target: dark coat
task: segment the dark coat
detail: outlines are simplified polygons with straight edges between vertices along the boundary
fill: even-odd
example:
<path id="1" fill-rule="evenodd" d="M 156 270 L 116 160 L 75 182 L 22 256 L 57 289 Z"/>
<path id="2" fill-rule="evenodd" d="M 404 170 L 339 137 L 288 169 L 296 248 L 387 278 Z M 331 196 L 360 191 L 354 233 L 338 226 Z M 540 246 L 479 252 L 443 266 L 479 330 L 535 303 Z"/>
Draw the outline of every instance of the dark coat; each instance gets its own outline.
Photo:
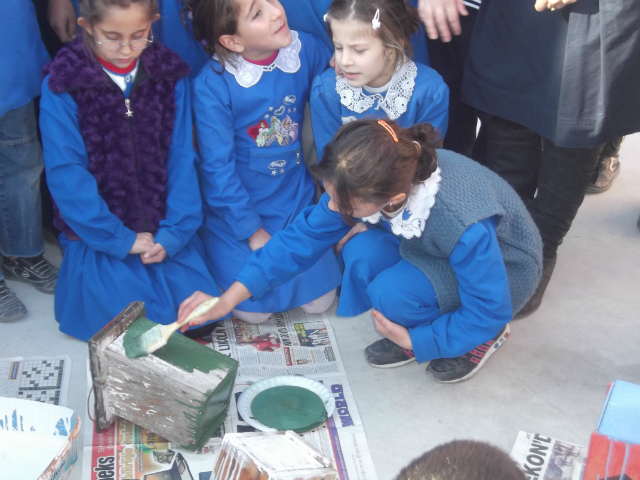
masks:
<path id="1" fill-rule="evenodd" d="M 640 131 L 640 0 L 581 0 L 560 10 L 535 12 L 533 0 L 484 0 L 476 21 L 466 64 L 461 97 L 464 102 L 482 111 L 524 125 L 561 147 L 593 147 L 627 134 Z"/>

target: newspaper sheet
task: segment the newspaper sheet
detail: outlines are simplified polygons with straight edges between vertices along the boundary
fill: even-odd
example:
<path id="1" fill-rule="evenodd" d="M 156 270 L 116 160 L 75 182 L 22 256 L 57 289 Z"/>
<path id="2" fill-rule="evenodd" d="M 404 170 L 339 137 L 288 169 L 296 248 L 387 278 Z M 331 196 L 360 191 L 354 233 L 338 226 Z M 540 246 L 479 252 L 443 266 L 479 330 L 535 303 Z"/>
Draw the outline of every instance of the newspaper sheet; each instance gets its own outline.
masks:
<path id="1" fill-rule="evenodd" d="M 69 388 L 71 365 L 71 358 L 64 356 L 48 356 L 0 358 L 0 396 L 36 401 L 49 404 L 65 406 Z"/>
<path id="2" fill-rule="evenodd" d="M 325 314 L 306 314 L 300 308 L 292 311 L 274 315 L 272 320 L 257 325 L 245 323 L 234 318 L 219 323 L 210 337 L 206 337 L 200 342 L 238 360 L 240 364 L 227 419 L 205 447 L 196 453 L 185 450 L 127 421 L 120 419 L 102 433 L 96 433 L 90 426 L 86 431 L 83 471 L 83 480 L 106 478 L 117 480 L 137 479 L 154 480 L 208 480 L 223 436 L 230 432 L 238 433 L 255 431 L 238 413 L 237 402 L 243 390 L 254 382 L 266 377 L 281 375 L 302 375 L 324 383 L 334 395 L 336 404 L 335 412 L 326 422 L 313 430 L 302 434 L 303 438 L 333 460 L 341 480 L 377 480 L 364 431 L 344 369 L 333 331 Z M 87 425 L 93 425 L 88 418 Z"/>
<path id="3" fill-rule="evenodd" d="M 559 440 L 539 434 L 520 431 L 510 455 L 522 469 L 528 480 L 580 480 L 584 474 L 585 459 L 587 451 L 586 447 Z"/>

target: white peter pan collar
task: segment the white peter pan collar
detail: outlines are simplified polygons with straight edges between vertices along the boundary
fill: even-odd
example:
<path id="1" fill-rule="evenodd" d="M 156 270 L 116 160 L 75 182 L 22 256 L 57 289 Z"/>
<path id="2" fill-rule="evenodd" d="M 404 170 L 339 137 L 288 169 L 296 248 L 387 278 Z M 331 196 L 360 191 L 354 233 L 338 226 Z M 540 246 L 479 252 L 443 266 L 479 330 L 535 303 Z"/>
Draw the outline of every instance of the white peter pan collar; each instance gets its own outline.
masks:
<path id="1" fill-rule="evenodd" d="M 362 87 L 355 88 L 350 86 L 344 77 L 336 77 L 336 91 L 340 97 L 341 104 L 350 110 L 358 113 L 362 113 L 370 109 L 377 100 L 376 110 L 381 108 L 391 120 L 395 120 L 405 113 L 413 92 L 418 69 L 415 63 L 409 59 L 405 59 L 405 62 L 397 69 L 388 85 L 385 95 L 378 93 L 371 95 L 364 94 Z"/>
<path id="2" fill-rule="evenodd" d="M 394 235 L 410 239 L 415 237 L 419 238 L 424 230 L 426 222 L 430 214 L 430 210 L 435 203 L 436 195 L 439 190 L 439 184 L 441 180 L 441 171 L 438 166 L 434 173 L 425 181 L 415 186 L 412 190 L 402 210 L 390 219 L 384 216 L 383 212 L 378 212 L 370 216 L 362 218 L 362 221 L 372 224 L 376 224 L 381 220 L 388 222 Z"/>
<path id="3" fill-rule="evenodd" d="M 279 50 L 278 54 L 271 64 L 263 66 L 252 63 L 246 60 L 239 54 L 233 54 L 231 62 L 225 62 L 225 70 L 234 76 L 239 85 L 245 88 L 248 88 L 256 84 L 261 78 L 263 72 L 270 72 L 277 68 L 287 73 L 294 73 L 298 71 L 301 65 L 299 54 L 301 49 L 301 43 L 297 32 L 292 30 L 292 41 L 290 45 L 284 48 Z M 213 58 L 218 61 L 218 56 L 214 54 Z"/>

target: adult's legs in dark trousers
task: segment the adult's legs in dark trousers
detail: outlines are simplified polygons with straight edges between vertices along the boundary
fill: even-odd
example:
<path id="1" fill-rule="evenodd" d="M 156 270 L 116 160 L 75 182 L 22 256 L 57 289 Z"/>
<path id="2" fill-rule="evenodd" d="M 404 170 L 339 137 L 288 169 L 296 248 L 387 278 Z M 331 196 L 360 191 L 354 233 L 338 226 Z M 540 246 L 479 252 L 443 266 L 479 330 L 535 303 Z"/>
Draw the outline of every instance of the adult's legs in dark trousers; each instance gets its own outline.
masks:
<path id="1" fill-rule="evenodd" d="M 427 40 L 431 67 L 442 76 L 450 91 L 449 104 L 449 120 L 447 134 L 444 140 L 443 147 L 472 158 L 484 165 L 486 158 L 486 144 L 484 126 L 480 129 L 476 146 L 476 135 L 478 116 L 483 114 L 470 106 L 460 101 L 460 92 L 464 65 L 478 9 L 468 8 L 469 16 L 460 17 L 462 30 L 461 34 L 453 37 L 451 41 L 446 43 L 439 40 Z"/>
<path id="2" fill-rule="evenodd" d="M 543 245 L 543 275 L 538 290 L 528 304 L 520 312 L 532 313 L 539 305 L 555 265 L 556 252 L 577 213 L 598 163 L 603 146 L 588 148 L 568 148 L 556 146 L 553 142 L 540 136 L 528 128 L 513 122 L 490 115 L 487 120 L 487 166 L 505 179 L 516 191 L 524 201 L 541 234 Z"/>

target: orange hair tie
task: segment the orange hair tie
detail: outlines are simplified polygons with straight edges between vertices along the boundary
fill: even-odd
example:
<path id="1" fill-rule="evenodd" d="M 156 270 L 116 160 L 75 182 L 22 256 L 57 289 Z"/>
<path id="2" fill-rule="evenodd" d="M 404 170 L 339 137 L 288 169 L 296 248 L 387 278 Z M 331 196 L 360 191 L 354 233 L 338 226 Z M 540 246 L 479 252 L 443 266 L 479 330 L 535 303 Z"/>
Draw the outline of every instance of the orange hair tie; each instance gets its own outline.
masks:
<path id="1" fill-rule="evenodd" d="M 386 129 L 393 138 L 396 143 L 398 142 L 398 138 L 396 134 L 392 128 L 384 121 L 382 120 L 378 120 L 378 124 L 379 124 Z"/>

